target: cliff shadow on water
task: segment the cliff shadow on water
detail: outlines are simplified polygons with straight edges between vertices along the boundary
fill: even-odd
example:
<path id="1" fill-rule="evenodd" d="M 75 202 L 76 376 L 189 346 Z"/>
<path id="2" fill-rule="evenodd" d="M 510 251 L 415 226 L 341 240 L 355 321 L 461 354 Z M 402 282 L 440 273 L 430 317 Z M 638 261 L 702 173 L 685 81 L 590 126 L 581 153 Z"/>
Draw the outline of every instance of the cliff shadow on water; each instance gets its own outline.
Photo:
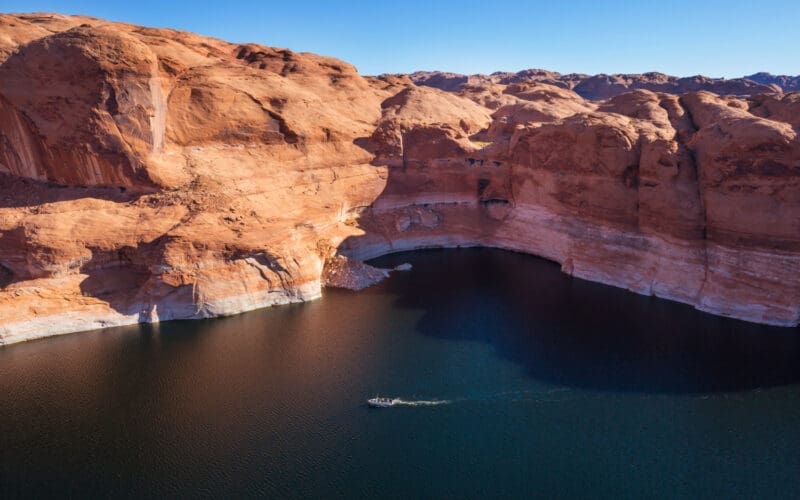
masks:
<path id="1" fill-rule="evenodd" d="M 532 377 L 556 384 L 602 390 L 653 393 L 700 393 L 740 391 L 800 382 L 800 330 L 755 324 L 705 313 L 686 305 L 572 277 L 562 272 L 558 264 L 535 256 L 489 248 L 450 250 L 430 250 L 413 256 L 414 270 L 409 273 L 398 272 L 378 286 L 398 295 L 397 307 L 424 311 L 415 328 L 419 334 L 445 339 L 485 342 L 499 355 L 523 366 Z M 371 265 L 388 268 L 404 263 L 407 257 L 396 252 L 425 248 L 470 246 L 485 247 L 504 246 L 495 233 L 514 202 L 504 165 L 486 162 L 429 166 L 410 164 L 404 159 L 401 165 L 389 166 L 385 189 L 359 217 L 361 235 L 348 238 L 339 246 L 339 254 L 358 259 L 376 258 Z M 446 174 L 426 183 L 427 172 L 436 167 Z M 414 185 L 423 187 L 419 193 L 411 189 Z"/>
<path id="2" fill-rule="evenodd" d="M 484 342 L 503 358 L 521 365 L 531 377 L 557 385 L 605 391 L 687 394 L 746 391 L 800 382 L 800 331 L 796 328 L 770 327 L 707 314 L 686 305 L 575 278 L 562 273 L 555 263 L 520 253 L 484 248 L 427 250 L 413 254 L 390 254 L 371 261 L 374 266 L 390 267 L 412 259 L 415 268 L 409 273 L 399 272 L 378 286 L 376 293 L 396 294 L 396 307 L 423 312 L 415 327 L 416 333 L 446 340 Z"/>

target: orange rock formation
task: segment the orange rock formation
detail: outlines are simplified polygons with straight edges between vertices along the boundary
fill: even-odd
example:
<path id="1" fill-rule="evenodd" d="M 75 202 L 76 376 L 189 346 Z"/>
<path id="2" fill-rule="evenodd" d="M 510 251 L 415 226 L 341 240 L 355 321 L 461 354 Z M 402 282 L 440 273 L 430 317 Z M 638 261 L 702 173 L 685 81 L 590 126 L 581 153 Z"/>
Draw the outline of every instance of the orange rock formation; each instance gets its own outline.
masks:
<path id="1" fill-rule="evenodd" d="M 623 93 L 591 87 L 595 101 L 582 98 L 580 84 L 596 80 L 540 71 L 469 79 L 458 85 L 420 86 L 420 75 L 361 77 L 350 64 L 330 58 L 255 45 L 239 45 L 188 33 L 58 15 L 2 15 L 0 27 L 0 344 L 69 332 L 137 322 L 217 316 L 320 296 L 325 262 L 330 263 L 324 279 L 329 285 L 357 287 L 386 275 L 357 262 L 386 252 L 436 246 L 481 245 L 517 250 L 558 261 L 568 274 L 690 304 L 713 313 L 782 326 L 800 323 L 800 96 L 750 81 L 731 87 L 740 96 L 721 96 L 705 91 L 680 94 L 666 77 L 656 92 L 628 82 Z"/>

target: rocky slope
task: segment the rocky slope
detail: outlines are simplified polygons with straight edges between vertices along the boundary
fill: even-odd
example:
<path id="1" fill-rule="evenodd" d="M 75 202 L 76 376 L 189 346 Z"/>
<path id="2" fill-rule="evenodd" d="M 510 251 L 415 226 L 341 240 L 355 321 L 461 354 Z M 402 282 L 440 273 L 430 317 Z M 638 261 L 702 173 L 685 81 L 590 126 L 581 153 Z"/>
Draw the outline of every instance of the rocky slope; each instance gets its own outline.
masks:
<path id="1" fill-rule="evenodd" d="M 358 262 L 385 252 L 434 246 L 485 245 L 522 251 L 555 260 L 572 275 L 688 303 L 706 311 L 770 324 L 795 325 L 800 321 L 800 95 L 744 84 L 765 93 L 730 98 L 704 91 L 675 95 L 676 86 L 619 93 L 603 100 L 587 100 L 563 76 L 536 71 L 539 79 L 492 76 L 438 89 L 420 85 L 418 76 L 361 77 L 351 65 L 334 59 L 256 45 L 239 45 L 183 32 L 56 15 L 0 16 L 0 344 L 74 331 L 144 321 L 208 317 L 318 297 L 324 284 L 356 288 L 387 275 Z"/>

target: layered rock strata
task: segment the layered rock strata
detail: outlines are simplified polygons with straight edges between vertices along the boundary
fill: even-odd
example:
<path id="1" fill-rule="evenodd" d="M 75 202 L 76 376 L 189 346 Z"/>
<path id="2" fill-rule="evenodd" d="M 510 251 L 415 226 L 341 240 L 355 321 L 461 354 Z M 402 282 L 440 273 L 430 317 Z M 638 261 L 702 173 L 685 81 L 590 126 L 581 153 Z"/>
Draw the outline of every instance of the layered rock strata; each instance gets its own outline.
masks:
<path id="1" fill-rule="evenodd" d="M 443 89 L 417 85 L 408 76 L 361 77 L 351 65 L 335 59 L 250 44 L 233 44 L 188 33 L 56 15 L 0 16 L 0 340 L 0 344 L 99 327 L 182 318 L 204 318 L 319 297 L 324 284 L 357 288 L 387 275 L 358 261 L 393 251 L 432 247 L 480 245 L 521 251 L 557 261 L 571 275 L 691 304 L 704 311 L 764 323 L 792 326 L 800 322 L 800 158 L 798 95 L 774 91 L 736 97 L 702 91 L 679 94 L 639 89 L 589 101 L 554 77 L 475 80 Z"/>

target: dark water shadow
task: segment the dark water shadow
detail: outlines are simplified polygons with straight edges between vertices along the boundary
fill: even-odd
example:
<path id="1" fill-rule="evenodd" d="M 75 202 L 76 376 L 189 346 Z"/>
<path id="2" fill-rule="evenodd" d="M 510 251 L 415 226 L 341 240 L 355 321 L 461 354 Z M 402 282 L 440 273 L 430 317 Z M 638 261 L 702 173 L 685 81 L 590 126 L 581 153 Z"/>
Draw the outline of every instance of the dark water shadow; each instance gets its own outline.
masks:
<path id="1" fill-rule="evenodd" d="M 501 250 L 479 248 L 422 251 L 411 254 L 392 254 L 373 260 L 372 264 L 387 267 L 411 260 L 414 264 L 413 272 L 395 274 L 374 292 L 398 294 L 397 307 L 424 311 L 415 328 L 420 334 L 448 340 L 485 342 L 500 356 L 523 366 L 530 376 L 554 384 L 607 391 L 686 394 L 751 390 L 800 382 L 800 329 L 759 325 L 708 314 L 672 301 L 638 295 L 621 289 L 574 278 L 560 272 L 557 264 L 535 257 Z"/>

